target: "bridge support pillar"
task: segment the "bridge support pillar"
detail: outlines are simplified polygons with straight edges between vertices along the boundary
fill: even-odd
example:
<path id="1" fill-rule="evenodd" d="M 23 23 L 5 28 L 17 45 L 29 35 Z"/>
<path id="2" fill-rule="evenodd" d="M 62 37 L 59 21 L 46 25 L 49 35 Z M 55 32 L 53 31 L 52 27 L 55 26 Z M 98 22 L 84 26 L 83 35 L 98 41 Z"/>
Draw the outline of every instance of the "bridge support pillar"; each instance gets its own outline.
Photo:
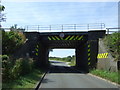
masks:
<path id="1" fill-rule="evenodd" d="M 97 60 L 98 50 L 98 40 L 90 40 L 88 44 L 90 46 L 88 50 L 90 49 L 90 56 L 88 56 L 88 58 L 89 64 L 88 62 L 89 65 L 89 69 L 92 69 L 96 68 L 97 64 Z"/>
<path id="2" fill-rule="evenodd" d="M 90 59 L 89 68 L 90 69 L 96 68 L 97 64 L 97 60 L 98 50 L 98 39 L 103 37 L 105 34 L 105 30 L 99 30 L 95 31 L 88 31 L 88 43 L 90 50 L 90 56 L 89 61 Z"/>
<path id="3" fill-rule="evenodd" d="M 84 45 L 80 45 L 77 49 L 76 47 L 76 67 L 80 70 L 86 72 L 90 72 L 88 70 L 88 66 L 87 53 L 87 45 L 83 44 Z"/>
<path id="4" fill-rule="evenodd" d="M 49 49 L 48 48 L 43 46 L 44 45 L 40 45 L 39 55 L 38 58 L 39 56 L 38 65 L 40 67 L 48 67 L 49 65 L 49 59 L 48 61 L 49 53 Z"/>

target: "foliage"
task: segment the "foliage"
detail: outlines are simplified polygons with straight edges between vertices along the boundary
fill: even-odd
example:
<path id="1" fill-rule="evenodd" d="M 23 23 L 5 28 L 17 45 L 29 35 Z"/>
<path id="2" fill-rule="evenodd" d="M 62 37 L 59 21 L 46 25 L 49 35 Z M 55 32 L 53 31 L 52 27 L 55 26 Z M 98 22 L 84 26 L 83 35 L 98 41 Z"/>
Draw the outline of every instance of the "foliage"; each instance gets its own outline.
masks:
<path id="1" fill-rule="evenodd" d="M 10 27 L 10 31 L 14 31 L 23 32 L 26 30 L 22 28 L 17 28 L 17 24 L 13 24 L 15 25 Z"/>
<path id="2" fill-rule="evenodd" d="M 110 35 L 106 35 L 108 36 L 104 37 L 104 41 L 106 45 L 108 48 L 108 49 L 112 55 L 116 60 L 120 60 L 120 33 L 114 33 Z"/>
<path id="3" fill-rule="evenodd" d="M 16 89 L 16 88 L 20 89 L 21 87 L 21 89 L 26 88 L 31 88 L 31 89 L 36 87 L 36 83 L 38 83 L 44 72 L 45 71 L 43 71 L 39 69 L 34 69 L 32 72 L 26 75 L 22 76 L 15 80 L 10 82 L 2 83 L 2 88 L 5 89 L 9 89 L 7 88 L 12 89 Z"/>
<path id="4" fill-rule="evenodd" d="M 34 64 L 33 59 L 29 58 L 24 58 L 26 59 L 20 58 L 16 60 L 15 60 L 11 58 L 6 55 L 2 55 L 2 74 L 3 82 L 7 82 L 18 78 L 21 76 L 25 75 L 31 72 L 32 72 L 32 71 L 34 67 L 33 68 Z"/>
<path id="5" fill-rule="evenodd" d="M 89 72 L 93 74 L 101 77 L 109 80 L 113 82 L 119 83 L 120 85 L 120 81 L 117 79 L 119 79 L 118 72 L 111 72 L 103 70 L 99 70 L 97 69 L 95 70 L 96 69 L 92 70 Z"/>
<path id="6" fill-rule="evenodd" d="M 12 69 L 11 68 L 11 73 L 10 74 L 13 79 L 15 79 L 19 77 L 22 71 L 22 66 L 21 68 L 22 64 L 22 59 L 21 58 L 17 60 L 16 61 Z"/>
<path id="7" fill-rule="evenodd" d="M 10 61 L 8 56 L 7 55 L 3 55 L 1 56 L 2 58 L 2 76 L 3 80 L 2 78 L 3 82 L 7 81 L 7 79 L 10 79 L 10 70 L 12 65 L 11 61 Z"/>
<path id="8" fill-rule="evenodd" d="M 69 56 L 61 58 L 59 57 L 49 57 L 50 60 L 55 60 L 67 62 L 70 62 L 70 65 L 73 66 L 75 65 L 75 61 L 76 57 L 73 55 L 74 56 Z"/>
<path id="9" fill-rule="evenodd" d="M 1 12 L 5 10 L 5 6 L 1 5 L 0 6 L 0 22 L 5 21 L 6 20 L 5 15 L 5 14 Z"/>
<path id="10" fill-rule="evenodd" d="M 21 32 L 14 31 L 6 32 L 3 30 L 2 33 L 2 40 L 3 38 L 2 45 L 2 53 L 5 54 L 10 55 L 11 54 L 23 44 L 25 40 L 26 39 L 24 34 Z"/>
<path id="11" fill-rule="evenodd" d="M 34 63 L 32 59 L 31 58 L 27 58 L 22 60 L 22 66 L 21 64 L 22 70 L 21 74 L 24 75 L 32 71 L 32 70 L 34 66 L 34 64 L 32 63 Z"/>
<path id="12" fill-rule="evenodd" d="M 4 11 L 5 7 L 6 6 L 0 5 L 0 12 L 3 11 Z"/>

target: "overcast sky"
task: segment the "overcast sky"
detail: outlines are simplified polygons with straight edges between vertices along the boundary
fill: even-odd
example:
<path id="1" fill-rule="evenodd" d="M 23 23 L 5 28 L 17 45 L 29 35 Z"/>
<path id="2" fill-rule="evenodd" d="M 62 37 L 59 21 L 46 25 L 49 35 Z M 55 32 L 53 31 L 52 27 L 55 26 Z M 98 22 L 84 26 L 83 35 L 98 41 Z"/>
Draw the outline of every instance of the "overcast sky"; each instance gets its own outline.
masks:
<path id="1" fill-rule="evenodd" d="M 18 0 L 22 2 L 13 2 L 16 0 L 11 0 L 12 2 L 8 2 L 8 0 L 2 1 L 2 3 L 5 7 L 6 7 L 4 13 L 6 13 L 7 20 L 5 21 L 7 22 L 2 22 L 2 27 L 9 27 L 15 24 L 16 24 L 20 27 L 23 27 L 27 25 L 40 25 L 61 24 L 74 24 L 93 23 L 105 23 L 106 27 L 118 27 L 118 2 L 34 2 L 36 1 L 28 2 L 23 2 L 22 0 Z M 74 53 L 74 50 L 54 50 L 54 52 L 50 53 L 50 56 L 62 56 L 62 57 L 75 54 Z"/>

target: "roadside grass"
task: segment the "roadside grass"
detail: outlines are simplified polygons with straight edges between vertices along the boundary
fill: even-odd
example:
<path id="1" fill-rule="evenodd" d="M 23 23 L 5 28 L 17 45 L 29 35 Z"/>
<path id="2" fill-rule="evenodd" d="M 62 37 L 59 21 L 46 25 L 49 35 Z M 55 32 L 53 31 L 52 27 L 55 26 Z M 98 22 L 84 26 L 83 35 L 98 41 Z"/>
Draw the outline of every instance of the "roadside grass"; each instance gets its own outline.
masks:
<path id="1" fill-rule="evenodd" d="M 36 84 L 38 83 L 40 79 L 43 74 L 44 71 L 43 70 L 35 69 L 34 68 L 33 72 L 24 76 L 21 76 L 19 79 L 5 83 L 2 83 L 2 87 L 3 89 L 7 89 L 10 88 L 8 89 L 22 88 L 35 88 Z"/>
<path id="2" fill-rule="evenodd" d="M 120 84 L 119 76 L 118 72 L 111 72 L 103 70 L 101 70 L 95 69 L 97 70 L 93 69 L 95 70 L 90 70 L 90 73 L 95 75 L 98 76 L 99 76 L 106 79 L 116 83 Z"/>
<path id="3" fill-rule="evenodd" d="M 75 66 L 75 62 L 76 64 L 75 60 L 73 60 L 68 64 L 71 66 Z"/>

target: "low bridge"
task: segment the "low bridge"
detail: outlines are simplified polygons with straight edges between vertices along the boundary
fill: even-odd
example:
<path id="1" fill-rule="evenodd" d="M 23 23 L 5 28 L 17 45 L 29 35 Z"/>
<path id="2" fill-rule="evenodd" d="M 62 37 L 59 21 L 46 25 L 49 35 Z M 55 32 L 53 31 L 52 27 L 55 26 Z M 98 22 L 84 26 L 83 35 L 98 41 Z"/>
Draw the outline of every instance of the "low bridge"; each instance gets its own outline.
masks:
<path id="1" fill-rule="evenodd" d="M 76 59 L 76 67 L 83 71 L 89 72 L 89 69 L 92 68 L 96 68 L 97 61 L 98 49 L 98 39 L 103 37 L 105 35 L 106 31 L 105 29 L 104 31 L 102 24 L 101 27 L 98 29 L 91 30 L 85 31 L 77 30 L 78 27 L 74 27 L 78 25 L 75 25 L 74 23 L 73 28 L 76 30 L 72 31 L 63 31 L 63 27 L 64 28 L 62 25 L 62 31 L 57 32 L 40 32 L 40 25 L 37 32 L 34 31 L 24 32 L 28 40 L 27 41 L 27 53 L 29 53 L 29 56 L 36 59 L 34 60 L 37 60 L 37 65 L 41 67 L 44 67 L 49 66 L 49 53 L 50 49 L 59 49 L 57 48 L 64 49 L 75 49 Z M 52 30 L 51 26 L 50 25 L 50 30 Z M 90 29 L 90 24 L 89 27 L 88 29 Z M 29 30 L 29 28 L 26 29 Z"/>

